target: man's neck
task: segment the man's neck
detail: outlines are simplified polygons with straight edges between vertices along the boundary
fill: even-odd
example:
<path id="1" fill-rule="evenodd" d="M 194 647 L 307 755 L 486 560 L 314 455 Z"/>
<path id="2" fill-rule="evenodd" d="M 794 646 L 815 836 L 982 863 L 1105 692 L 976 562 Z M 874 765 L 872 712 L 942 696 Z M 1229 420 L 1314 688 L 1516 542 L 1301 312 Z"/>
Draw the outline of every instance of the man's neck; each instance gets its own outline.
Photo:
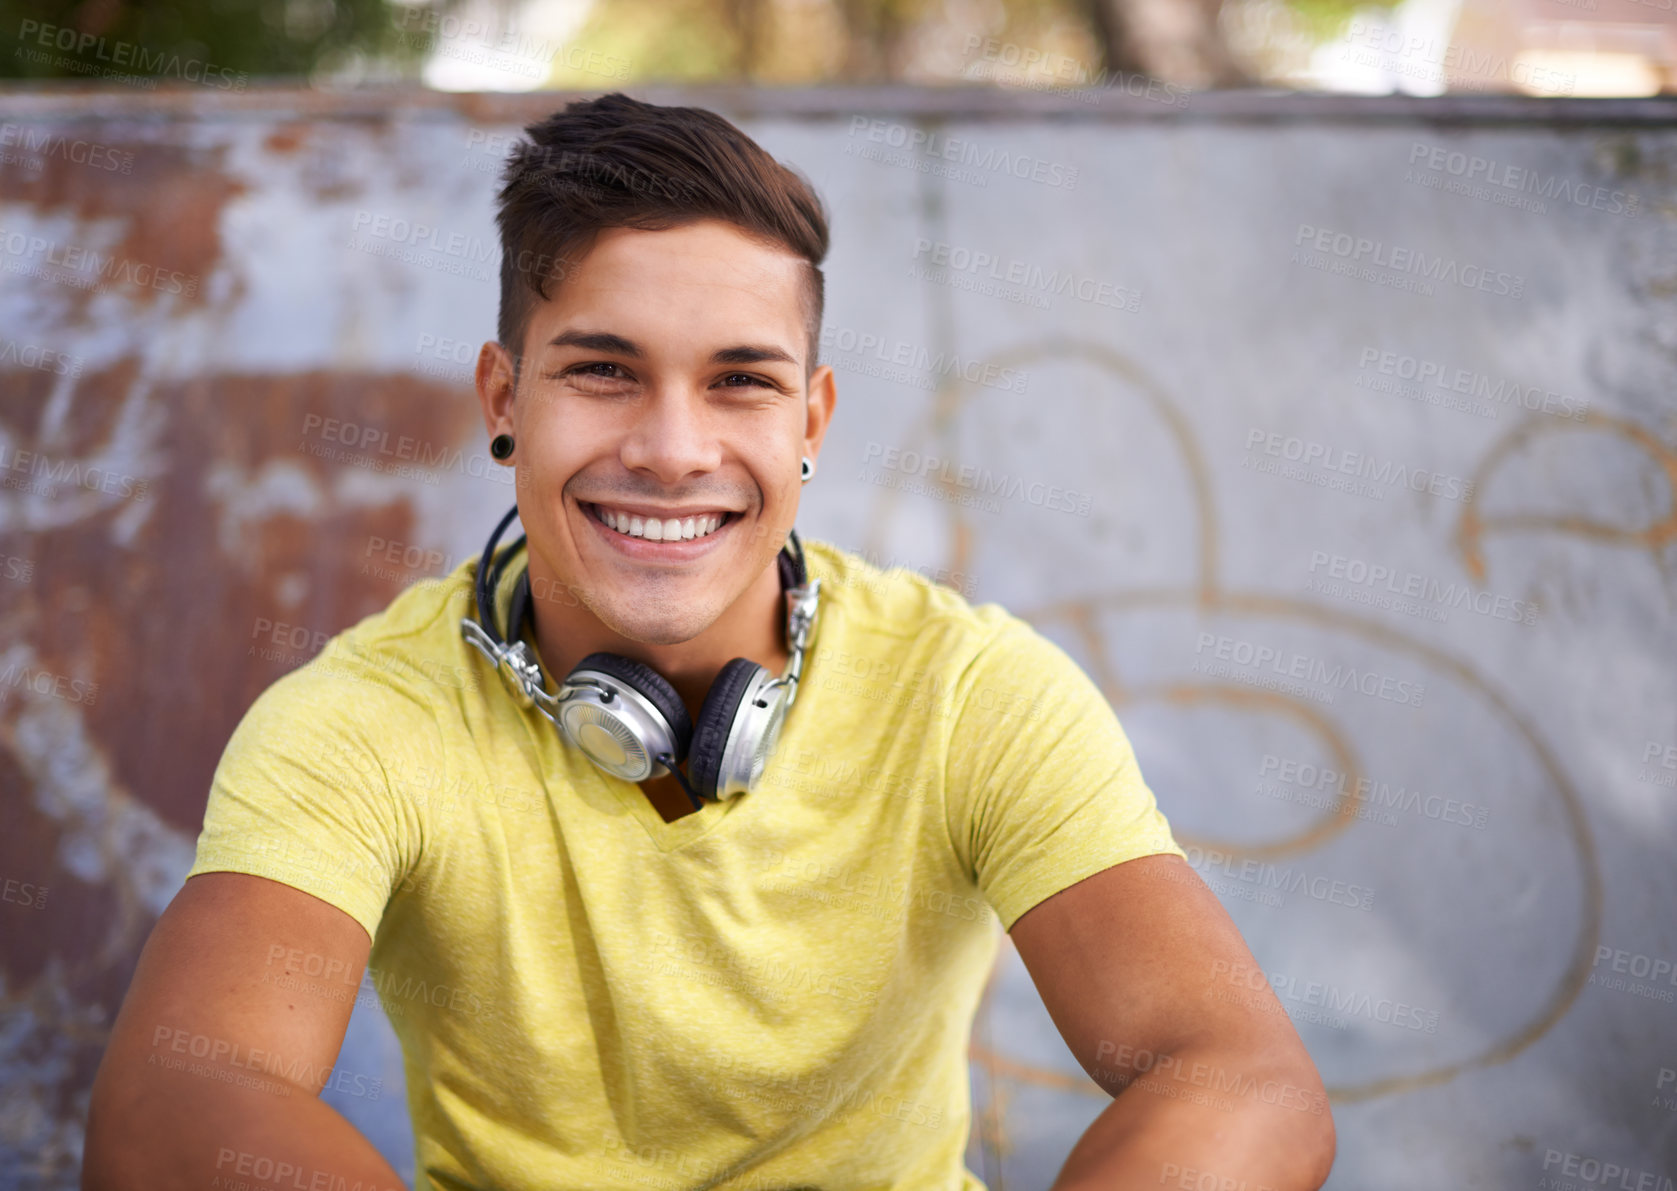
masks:
<path id="1" fill-rule="evenodd" d="M 694 719 L 719 671 L 734 657 L 747 657 L 778 675 L 783 673 L 791 657 L 786 633 L 786 603 L 777 563 L 771 564 L 709 628 L 692 640 L 669 645 L 650 644 L 625 638 L 610 630 L 579 600 L 574 608 L 564 601 L 530 599 L 531 633 L 545 673 L 555 685 L 585 656 L 602 650 L 643 662 L 671 684 Z M 541 559 L 531 554 L 529 566 L 532 591 L 569 590 L 547 573 Z"/>

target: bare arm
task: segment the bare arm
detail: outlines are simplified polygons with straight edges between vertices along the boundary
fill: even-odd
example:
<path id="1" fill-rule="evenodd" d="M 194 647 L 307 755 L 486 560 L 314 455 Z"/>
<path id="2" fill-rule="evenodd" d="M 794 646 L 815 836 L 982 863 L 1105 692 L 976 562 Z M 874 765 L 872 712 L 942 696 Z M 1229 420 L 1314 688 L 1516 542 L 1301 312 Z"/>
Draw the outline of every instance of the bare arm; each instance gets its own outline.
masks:
<path id="1" fill-rule="evenodd" d="M 1054 1185 L 1055 1191 L 1121 1187 L 1220 1186 L 1315 1191 L 1327 1177 L 1335 1152 L 1334 1129 L 1320 1075 L 1228 914 L 1192 869 L 1175 855 L 1142 857 L 1102 871 L 1049 898 L 1017 919 L 1010 934 L 1056 1025 L 1085 1070 L 1115 1098 L 1078 1141 Z"/>
<path id="2" fill-rule="evenodd" d="M 206 873 L 189 879 L 156 924 L 145 946 L 94 1081 L 82 1172 L 82 1191 L 205 1191 L 216 1178 L 286 1186 L 341 1185 L 334 1175 L 373 1191 L 401 1191 L 403 1183 L 374 1147 L 338 1113 L 318 1098 L 338 1055 L 372 943 L 361 925 L 337 908 L 282 883 L 237 873 Z"/>

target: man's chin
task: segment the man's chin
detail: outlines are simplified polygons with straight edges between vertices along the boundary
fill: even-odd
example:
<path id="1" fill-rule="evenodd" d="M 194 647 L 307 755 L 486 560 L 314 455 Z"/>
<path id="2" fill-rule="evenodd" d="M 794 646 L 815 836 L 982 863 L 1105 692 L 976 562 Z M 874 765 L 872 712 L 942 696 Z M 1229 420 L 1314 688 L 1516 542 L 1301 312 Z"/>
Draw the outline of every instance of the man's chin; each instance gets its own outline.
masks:
<path id="1" fill-rule="evenodd" d="M 674 645 L 693 640 L 711 626 L 727 606 L 717 601 L 714 583 L 694 582 L 656 585 L 638 590 L 613 589 L 595 590 L 593 610 L 597 618 L 613 632 L 627 639 L 650 645 Z"/>

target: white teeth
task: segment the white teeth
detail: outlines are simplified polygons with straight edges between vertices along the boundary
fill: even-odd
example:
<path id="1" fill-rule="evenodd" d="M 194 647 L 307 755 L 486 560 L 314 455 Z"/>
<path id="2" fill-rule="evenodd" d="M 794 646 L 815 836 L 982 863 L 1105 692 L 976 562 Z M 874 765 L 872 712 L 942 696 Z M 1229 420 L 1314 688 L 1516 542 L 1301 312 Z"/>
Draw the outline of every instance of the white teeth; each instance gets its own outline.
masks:
<path id="1" fill-rule="evenodd" d="M 724 518 L 720 515 L 663 519 L 646 519 L 596 506 L 599 519 L 618 532 L 652 541 L 692 540 L 706 536 L 719 528 Z"/>

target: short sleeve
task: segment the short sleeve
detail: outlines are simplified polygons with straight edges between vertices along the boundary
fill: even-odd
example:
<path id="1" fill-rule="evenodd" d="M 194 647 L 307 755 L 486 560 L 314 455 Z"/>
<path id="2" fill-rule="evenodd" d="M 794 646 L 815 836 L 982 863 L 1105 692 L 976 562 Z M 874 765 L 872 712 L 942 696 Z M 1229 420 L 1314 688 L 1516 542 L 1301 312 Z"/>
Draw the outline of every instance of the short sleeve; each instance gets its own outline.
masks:
<path id="1" fill-rule="evenodd" d="M 979 653 L 954 690 L 946 773 L 946 814 L 951 841 L 961 862 L 1008 931 L 1022 914 L 1048 897 L 1104 869 L 1142 856 L 1163 853 L 1184 856 L 1142 775 L 1126 734 L 1098 687 L 1063 650 L 1020 619 L 1013 617 Z"/>
<path id="2" fill-rule="evenodd" d="M 412 871 L 417 828 L 397 806 L 387 773 L 403 760 L 393 753 L 422 746 L 424 735 L 411 702 L 376 679 L 365 678 L 344 665 L 323 665 L 321 658 L 275 682 L 259 696 L 236 727 L 215 770 L 190 877 L 207 872 L 239 872 L 275 880 L 319 898 L 350 915 L 374 938 L 392 894 Z"/>

